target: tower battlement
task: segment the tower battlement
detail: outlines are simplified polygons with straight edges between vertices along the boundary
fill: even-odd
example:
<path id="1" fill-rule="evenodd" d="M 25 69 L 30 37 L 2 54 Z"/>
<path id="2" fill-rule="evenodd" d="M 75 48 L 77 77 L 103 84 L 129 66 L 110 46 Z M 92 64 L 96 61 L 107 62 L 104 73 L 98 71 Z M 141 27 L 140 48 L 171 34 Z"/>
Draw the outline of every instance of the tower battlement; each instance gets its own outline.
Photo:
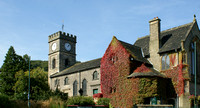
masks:
<path id="1" fill-rule="evenodd" d="M 60 38 L 64 39 L 76 42 L 76 35 L 71 34 L 67 33 L 67 34 L 64 32 L 59 31 L 51 35 L 49 35 L 48 42 L 50 42 L 57 39 L 62 39 Z"/>

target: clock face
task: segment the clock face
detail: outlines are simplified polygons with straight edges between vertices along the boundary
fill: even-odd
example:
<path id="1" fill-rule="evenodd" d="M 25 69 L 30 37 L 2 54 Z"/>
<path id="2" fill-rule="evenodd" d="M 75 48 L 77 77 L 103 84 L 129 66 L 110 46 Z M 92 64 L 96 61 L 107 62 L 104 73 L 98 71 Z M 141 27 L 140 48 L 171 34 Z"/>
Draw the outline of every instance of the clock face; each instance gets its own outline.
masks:
<path id="1" fill-rule="evenodd" d="M 55 44 L 57 43 L 53 43 L 52 45 L 52 49 L 53 51 L 56 50 L 57 45 Z"/>
<path id="2" fill-rule="evenodd" d="M 68 51 L 72 50 L 71 49 L 71 45 L 69 43 L 65 43 L 65 49 Z"/>

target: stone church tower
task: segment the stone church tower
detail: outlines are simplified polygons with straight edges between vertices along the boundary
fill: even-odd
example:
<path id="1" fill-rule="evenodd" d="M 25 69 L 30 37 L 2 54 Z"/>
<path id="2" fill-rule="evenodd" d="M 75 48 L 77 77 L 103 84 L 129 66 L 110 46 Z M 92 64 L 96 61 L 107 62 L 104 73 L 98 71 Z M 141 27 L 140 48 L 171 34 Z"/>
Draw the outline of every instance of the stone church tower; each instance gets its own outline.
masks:
<path id="1" fill-rule="evenodd" d="M 49 85 L 51 83 L 50 79 L 50 75 L 54 74 L 63 70 L 75 64 L 76 62 L 76 36 L 74 36 L 71 34 L 70 34 L 63 32 L 60 31 L 53 34 L 48 37 L 49 48 L 48 61 L 48 81 Z"/>

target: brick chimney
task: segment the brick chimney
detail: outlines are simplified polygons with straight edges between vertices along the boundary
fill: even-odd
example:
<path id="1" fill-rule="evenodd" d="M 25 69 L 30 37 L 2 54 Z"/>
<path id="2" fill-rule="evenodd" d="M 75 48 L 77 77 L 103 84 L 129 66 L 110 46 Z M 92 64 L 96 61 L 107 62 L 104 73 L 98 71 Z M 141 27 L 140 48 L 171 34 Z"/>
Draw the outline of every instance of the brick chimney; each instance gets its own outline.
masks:
<path id="1" fill-rule="evenodd" d="M 160 65 L 161 61 L 160 63 L 161 60 L 159 55 L 158 52 L 161 44 L 159 43 L 161 43 L 160 40 L 160 22 L 161 20 L 157 17 L 149 21 L 150 31 L 150 36 L 149 47 L 150 59 L 149 59 L 150 61 L 153 65 L 155 69 L 160 70 Z"/>

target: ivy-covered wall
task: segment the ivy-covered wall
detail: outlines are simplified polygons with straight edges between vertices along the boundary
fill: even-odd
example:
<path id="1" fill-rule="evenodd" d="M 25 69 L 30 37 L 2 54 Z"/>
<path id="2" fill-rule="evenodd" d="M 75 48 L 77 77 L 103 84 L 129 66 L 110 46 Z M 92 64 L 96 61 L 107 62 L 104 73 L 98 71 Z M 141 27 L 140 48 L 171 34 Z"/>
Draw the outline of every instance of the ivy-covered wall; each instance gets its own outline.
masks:
<path id="1" fill-rule="evenodd" d="M 141 103 L 144 103 L 144 98 L 153 97 L 163 97 L 163 99 L 167 98 L 167 95 L 165 91 L 168 82 L 163 78 L 154 77 L 140 78 L 126 78 L 133 72 L 147 72 L 150 70 L 145 65 L 140 62 L 132 60 L 130 60 L 131 56 L 129 53 L 118 40 L 114 37 L 113 38 L 104 55 L 102 59 L 101 60 L 101 90 L 105 98 L 110 98 L 112 106 L 117 107 L 125 107 L 129 108 L 133 107 L 133 105 Z M 161 85 L 163 86 L 158 86 Z"/>
<path id="2" fill-rule="evenodd" d="M 106 51 L 101 61 L 101 89 L 104 97 L 112 99 L 111 100 L 111 104 L 115 107 L 128 107 L 128 108 L 133 106 L 133 97 L 137 95 L 138 91 L 138 84 L 139 80 L 138 78 L 132 79 L 128 79 L 127 77 L 130 73 L 131 68 L 130 67 L 130 61 L 129 59 L 130 55 L 117 39 L 114 37 L 112 41 Z"/>
<path id="3" fill-rule="evenodd" d="M 169 69 L 161 71 L 163 73 L 169 78 L 171 78 L 172 82 L 176 92 L 179 96 L 183 94 L 184 92 L 184 80 L 188 80 L 189 79 L 188 66 L 187 64 L 183 63 L 183 56 L 181 52 L 179 52 L 178 55 L 176 53 L 172 54 L 169 54 L 170 60 L 170 65 L 171 63 L 170 67 Z M 175 65 L 177 66 L 171 65 L 174 63 L 174 59 L 172 58 L 176 58 L 178 59 L 177 63 L 178 61 L 178 65 Z M 179 57 L 176 57 L 177 56 Z"/>

